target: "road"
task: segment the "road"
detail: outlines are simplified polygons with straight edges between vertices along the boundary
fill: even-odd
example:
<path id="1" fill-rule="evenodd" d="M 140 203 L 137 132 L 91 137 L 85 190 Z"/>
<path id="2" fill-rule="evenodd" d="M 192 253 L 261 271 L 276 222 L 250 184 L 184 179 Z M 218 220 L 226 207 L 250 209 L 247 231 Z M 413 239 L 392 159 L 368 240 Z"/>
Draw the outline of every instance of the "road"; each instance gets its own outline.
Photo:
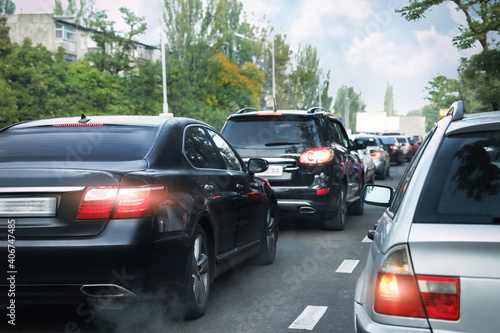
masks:
<path id="1" fill-rule="evenodd" d="M 196 320 L 185 321 L 175 320 L 174 310 L 168 310 L 169 316 L 164 316 L 165 308 L 149 303 L 136 304 L 120 311 L 94 311 L 87 307 L 78 307 L 73 305 L 17 307 L 15 328 L 8 324 L 5 307 L 0 307 L 0 332 L 66 333 L 87 332 L 105 333 L 168 332 L 198 332 L 211 333 L 234 332 L 284 332 L 291 333 L 308 330 L 314 332 L 353 332 L 353 301 L 356 281 L 364 266 L 370 243 L 366 236 L 385 208 L 365 205 L 364 216 L 348 216 L 345 230 L 341 232 L 325 231 L 310 227 L 288 228 L 280 231 L 275 264 L 268 266 L 242 264 L 221 276 L 213 283 L 208 308 L 204 317 Z M 406 163 L 402 166 L 391 166 L 391 177 L 383 182 L 377 179 L 376 183 L 396 187 L 406 167 Z M 298 317 L 307 309 L 302 318 Z"/>

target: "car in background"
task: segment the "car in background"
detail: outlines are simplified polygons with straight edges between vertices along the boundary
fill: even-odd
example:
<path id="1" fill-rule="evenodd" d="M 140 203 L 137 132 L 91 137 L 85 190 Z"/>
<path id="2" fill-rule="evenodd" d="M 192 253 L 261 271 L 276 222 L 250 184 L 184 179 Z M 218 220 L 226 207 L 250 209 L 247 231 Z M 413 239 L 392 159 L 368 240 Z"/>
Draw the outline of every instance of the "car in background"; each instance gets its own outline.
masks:
<path id="1" fill-rule="evenodd" d="M 413 157 L 416 153 L 416 152 L 421 144 L 421 141 L 419 141 L 418 136 L 408 136 L 408 142 L 410 143 L 413 153 Z"/>
<path id="2" fill-rule="evenodd" d="M 244 159 L 259 157 L 269 161 L 269 170 L 258 175 L 269 181 L 277 196 L 280 215 L 285 214 L 293 218 L 307 219 L 319 222 L 325 230 L 344 230 L 346 214 L 361 215 L 364 209 L 361 193 L 365 183 L 363 165 L 357 150 L 365 148 L 364 142 L 355 140 L 351 143 L 341 121 L 326 109 L 315 107 L 306 111 L 294 110 L 261 111 L 245 108 L 229 116 L 221 132 Z"/>
<path id="3" fill-rule="evenodd" d="M 375 174 L 379 179 L 384 180 L 390 176 L 390 158 L 389 153 L 384 146 L 380 138 L 376 135 L 358 134 L 360 135 L 354 135 L 353 137 L 364 141 L 366 145 L 366 149 L 370 155 L 375 166 Z"/>
<path id="4" fill-rule="evenodd" d="M 368 149 L 364 148 L 365 149 L 358 149 L 358 153 L 362 162 L 364 170 L 364 176 L 365 184 L 373 184 L 375 180 L 375 163 Z M 350 138 L 356 139 L 355 135 Z M 354 144 L 351 140 L 351 144 L 354 145 Z"/>
<path id="5" fill-rule="evenodd" d="M 423 141 L 423 137 L 420 135 L 411 135 L 412 140 L 411 138 L 410 140 L 412 143 L 413 144 L 417 144 L 415 145 L 419 146 L 421 145 Z"/>
<path id="6" fill-rule="evenodd" d="M 383 144 L 385 149 L 389 152 L 390 160 L 392 162 L 396 164 L 397 165 L 402 165 L 404 161 L 404 157 L 402 148 L 400 144 L 396 138 L 392 136 L 381 136 L 380 139 L 381 140 Z"/>
<path id="7" fill-rule="evenodd" d="M 35 120 L 0 129 L 0 247 L 5 254 L 15 243 L 15 258 L 7 269 L 7 258 L 0 267 L 0 304 L 8 304 L 9 277 L 18 272 L 15 276 L 15 304 L 34 303 L 71 303 L 92 302 L 99 307 L 121 307 L 132 301 L 158 299 L 166 302 L 175 301 L 174 307 L 188 319 L 204 315 L 210 293 L 210 284 L 218 276 L 238 263 L 250 258 L 262 264 L 270 264 L 274 262 L 278 233 L 278 216 L 276 196 L 267 182 L 254 175 L 267 170 L 267 163 L 260 159 L 250 159 L 246 165 L 227 141 L 213 127 L 193 119 L 144 116 L 95 116 L 88 117 L 77 117 Z"/>
<path id="8" fill-rule="evenodd" d="M 404 136 L 394 136 L 399 143 L 402 151 L 403 153 L 403 157 L 406 161 L 410 161 L 413 157 L 414 153 L 414 151 L 410 142 L 409 141 L 408 137 Z"/>
<path id="9" fill-rule="evenodd" d="M 354 303 L 354 316 L 356 332 L 419 332 L 469 332 L 482 333 L 498 331 L 498 301 L 500 294 L 500 203 L 500 112 L 487 112 L 464 115 L 463 104 L 457 101 L 450 109 L 449 114 L 435 125 L 408 166 L 396 190 L 386 186 L 368 185 L 365 189 L 365 203 L 388 207 L 373 230 L 369 231 L 368 236 L 372 241 L 364 270 L 357 281 Z"/>
<path id="10" fill-rule="evenodd" d="M 403 136 L 404 134 L 402 132 L 396 131 L 386 131 L 381 134 L 383 136 Z"/>

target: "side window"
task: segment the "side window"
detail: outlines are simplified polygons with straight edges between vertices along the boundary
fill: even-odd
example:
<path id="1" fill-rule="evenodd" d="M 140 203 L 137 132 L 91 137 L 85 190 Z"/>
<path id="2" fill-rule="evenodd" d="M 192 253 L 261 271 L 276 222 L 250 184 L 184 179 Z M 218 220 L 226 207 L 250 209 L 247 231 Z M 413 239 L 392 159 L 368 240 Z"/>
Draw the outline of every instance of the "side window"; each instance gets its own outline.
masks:
<path id="1" fill-rule="evenodd" d="M 334 123 L 336 135 L 338 135 L 339 141 L 337 142 L 345 147 L 349 147 L 348 139 L 343 135 L 343 132 L 338 123 Z"/>
<path id="2" fill-rule="evenodd" d="M 241 163 L 233 149 L 232 149 L 222 137 L 215 132 L 207 128 L 208 133 L 212 138 L 217 147 L 228 170 L 243 171 L 245 170 Z"/>
<path id="3" fill-rule="evenodd" d="M 184 151 L 185 155 L 195 168 L 200 168 L 223 169 L 221 162 L 215 147 L 213 146 L 212 142 L 205 132 L 201 127 L 194 126 L 188 127 L 185 131 L 184 144 Z"/>
<path id="4" fill-rule="evenodd" d="M 389 210 L 395 214 L 397 212 L 406 192 L 407 188 L 409 184 L 420 159 L 423 154 L 423 152 L 428 144 L 433 135 L 435 131 L 436 127 L 434 127 L 429 134 L 424 142 L 422 143 L 422 147 L 420 147 L 416 156 L 412 159 L 405 172 L 396 190 L 394 199 L 390 207 L 389 206 Z"/>

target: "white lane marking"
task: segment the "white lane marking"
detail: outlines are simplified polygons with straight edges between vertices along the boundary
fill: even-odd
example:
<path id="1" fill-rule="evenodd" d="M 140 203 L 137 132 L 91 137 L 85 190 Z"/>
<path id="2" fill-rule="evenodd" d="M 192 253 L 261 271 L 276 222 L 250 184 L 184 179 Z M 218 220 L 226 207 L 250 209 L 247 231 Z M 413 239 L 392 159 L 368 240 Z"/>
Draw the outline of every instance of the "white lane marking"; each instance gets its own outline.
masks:
<path id="1" fill-rule="evenodd" d="M 359 262 L 359 260 L 344 260 L 342 264 L 340 265 L 336 271 L 338 273 L 352 273 L 355 268 Z"/>
<path id="2" fill-rule="evenodd" d="M 326 306 L 312 306 L 308 305 L 304 310 L 297 318 L 289 327 L 289 329 L 313 330 L 314 327 L 324 314 L 328 307 Z"/>
<path id="3" fill-rule="evenodd" d="M 372 240 L 367 237 L 369 236 L 365 236 L 365 238 L 361 241 L 364 242 L 372 242 Z"/>

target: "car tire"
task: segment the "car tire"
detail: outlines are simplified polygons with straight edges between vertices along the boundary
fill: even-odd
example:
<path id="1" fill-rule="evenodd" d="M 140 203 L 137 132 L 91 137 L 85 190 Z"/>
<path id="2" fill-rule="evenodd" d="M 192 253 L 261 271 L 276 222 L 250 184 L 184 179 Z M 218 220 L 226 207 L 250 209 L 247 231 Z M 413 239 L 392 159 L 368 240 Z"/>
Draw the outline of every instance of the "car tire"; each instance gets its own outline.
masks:
<path id="1" fill-rule="evenodd" d="M 382 171 L 379 176 L 379 179 L 384 180 L 386 179 L 386 170 L 388 169 L 386 163 L 384 163 L 382 170 Z"/>
<path id="2" fill-rule="evenodd" d="M 261 242 L 262 242 L 262 247 L 261 251 L 254 259 L 254 264 L 264 265 L 268 265 L 273 264 L 275 260 L 277 240 L 278 240 L 278 225 L 279 227 L 278 211 L 276 203 L 269 204 L 266 214 L 266 223 L 263 234 Z"/>
<path id="3" fill-rule="evenodd" d="M 198 226 L 195 233 L 192 249 L 190 270 L 189 275 L 189 283 L 185 305 L 185 319 L 196 319 L 202 317 L 206 310 L 209 296 L 211 275 L 210 254 L 210 247 L 204 229 L 200 226 Z"/>
<path id="4" fill-rule="evenodd" d="M 323 224 L 324 229 L 329 230 L 341 231 L 344 230 L 347 212 L 346 197 L 346 193 L 345 186 L 341 184 L 340 188 L 340 192 L 337 198 L 336 204 L 337 208 L 337 213 L 333 219 L 325 220 Z"/>

